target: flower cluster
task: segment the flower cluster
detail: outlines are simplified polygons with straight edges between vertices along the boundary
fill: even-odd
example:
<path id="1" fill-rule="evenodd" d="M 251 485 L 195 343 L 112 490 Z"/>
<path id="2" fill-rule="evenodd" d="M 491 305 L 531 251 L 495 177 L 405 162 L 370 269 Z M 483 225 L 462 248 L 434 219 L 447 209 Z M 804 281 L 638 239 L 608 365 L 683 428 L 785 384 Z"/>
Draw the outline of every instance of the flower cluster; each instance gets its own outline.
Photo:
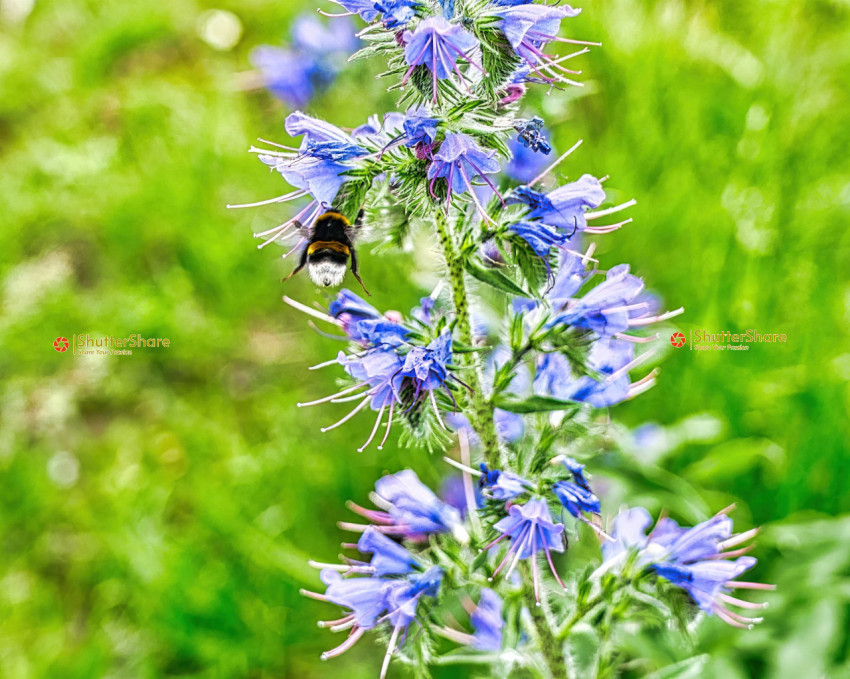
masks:
<path id="1" fill-rule="evenodd" d="M 372 499 L 383 510 L 370 510 L 351 503 L 350 508 L 374 523 L 370 525 L 340 523 L 341 527 L 362 533 L 355 546 L 360 553 L 372 555 L 366 560 L 345 558 L 343 564 L 311 563 L 321 569 L 321 579 L 327 588 L 324 593 L 302 591 L 306 596 L 339 606 L 346 611 L 342 618 L 319 623 L 334 632 L 350 630 L 348 637 L 341 645 L 323 654 L 323 659 L 335 657 L 349 649 L 367 631 L 387 622 L 392 630 L 382 673 L 383 677 L 397 645 L 407 639 L 406 631 L 414 620 L 422 617 L 419 606 L 438 595 L 444 579 L 444 567 L 436 563 L 427 545 L 429 537 L 446 533 L 463 544 L 469 540 L 458 510 L 440 499 L 409 470 L 381 478 L 376 484 Z M 475 630 L 473 636 L 443 625 L 437 629 L 443 636 L 480 650 L 498 650 L 502 641 L 502 601 L 492 590 L 482 587 L 480 602 L 470 613 L 470 621 Z"/>
<path id="2" fill-rule="evenodd" d="M 426 403 L 440 428 L 447 429 L 440 411 L 448 409 L 438 403 L 438 395 L 442 396 L 453 411 L 458 412 L 454 393 L 465 384 L 452 373 L 453 340 L 444 320 L 435 314 L 432 297 L 425 297 L 406 319 L 396 311 L 381 315 L 372 305 L 345 288 L 330 305 L 329 314 L 324 315 L 286 298 L 290 304 L 341 328 L 352 347 L 350 352 L 340 351 L 336 359 L 315 367 L 339 364 L 355 383 L 332 395 L 309 402 L 299 403 L 299 407 L 328 403 L 358 402 L 354 409 L 334 424 L 323 428 L 323 433 L 342 425 L 367 406 L 378 413 L 371 434 L 358 451 L 364 450 L 376 437 L 386 410 L 387 416 L 384 436 L 378 448 L 382 448 L 390 433 L 396 412 L 401 413 L 408 424 L 421 421 Z"/>
<path id="3" fill-rule="evenodd" d="M 569 456 L 561 455 L 551 461 L 563 467 L 569 475 L 568 479 L 561 478 L 535 483 L 511 471 L 490 469 L 482 462 L 480 467 L 479 486 L 486 498 L 504 503 L 501 512 L 508 514 L 494 523 L 492 529 L 501 534 L 489 543 L 483 550 L 495 550 L 504 539 L 509 539 L 510 545 L 490 578 L 494 579 L 510 561 L 505 577 L 509 577 L 521 560 L 532 559 L 532 581 L 535 599 L 539 604 L 541 591 L 536 556 L 543 551 L 554 577 L 562 589 L 566 589 L 554 565 L 551 552 L 563 552 L 566 545 L 565 525 L 553 521 L 550 509 L 550 500 L 557 500 L 567 512 L 603 535 L 603 531 L 587 517 L 599 517 L 601 509 L 599 500 L 590 488 L 584 473 L 584 466 Z"/>
<path id="4" fill-rule="evenodd" d="M 703 611 L 739 628 L 749 628 L 763 619 L 745 617 L 729 609 L 729 606 L 745 609 L 764 609 L 768 604 L 748 602 L 729 595 L 729 591 L 736 588 L 759 590 L 775 589 L 773 585 L 736 580 L 740 576 L 758 563 L 754 557 L 742 556 L 752 547 L 737 547 L 757 535 L 757 529 L 733 535 L 733 524 L 727 513 L 732 507 L 726 508 L 708 520 L 690 528 L 683 528 L 674 520 L 666 517 L 659 519 L 648 533 L 654 521 L 645 509 L 637 507 L 625 511 L 616 518 L 612 541 L 603 545 L 604 562 L 600 570 L 607 571 L 622 565 L 628 556 L 632 556 L 640 568 L 648 568 L 660 577 L 682 588 Z"/>
<path id="5" fill-rule="evenodd" d="M 336 78 L 348 56 L 357 49 L 358 41 L 354 34 L 354 28 L 352 22 L 334 22 L 327 26 L 321 23 L 313 14 L 299 16 L 293 23 L 291 33 L 291 44 L 286 47 L 263 45 L 256 47 L 251 54 L 251 62 L 258 69 L 260 80 L 274 95 L 293 108 L 305 107 L 318 93 L 327 89 Z"/>
<path id="6" fill-rule="evenodd" d="M 396 111 L 372 116 L 355 128 L 343 128 L 295 110 L 285 120 L 286 133 L 300 141 L 251 150 L 293 190 L 253 205 L 298 204 L 289 220 L 256 236 L 302 253 L 296 272 L 316 251 L 335 259 L 341 282 L 347 260 L 359 281 L 353 245 L 375 236 L 387 246 L 439 243 L 445 279 L 409 313 L 383 311 L 343 288 L 324 308 L 283 299 L 326 327 L 316 331 L 344 343 L 335 356 L 313 368 L 334 366 L 345 381 L 335 393 L 298 406 L 347 403 L 352 410 L 321 431 L 335 430 L 366 409 L 377 414 L 360 452 L 379 438 L 378 450 L 386 446 L 395 423 L 401 423 L 401 443 L 449 452 L 456 435 L 458 454 L 444 458 L 463 472 L 450 495 L 438 497 L 409 469 L 380 478 L 370 498 L 374 507 L 348 504 L 364 522 L 341 522 L 339 527 L 359 534 L 359 557 L 318 564 L 325 590 L 307 595 L 343 608 L 344 616 L 321 625 L 350 634 L 326 659 L 349 649 L 368 630 L 384 627 L 390 637 L 381 676 L 393 658 L 415 663 L 474 661 L 547 668 L 543 674 L 560 677 L 573 662 L 568 638 L 575 624 L 602 610 L 607 626 L 628 617 L 629 606 L 659 600 L 636 589 L 647 585 L 658 598 L 687 596 L 705 613 L 740 628 L 759 622 L 733 610 L 763 607 L 731 596 L 734 588 L 767 589 L 767 585 L 737 580 L 757 564 L 742 546 L 755 532 L 734 534 L 726 510 L 690 529 L 664 517 L 654 524 L 640 507 L 619 514 L 608 532 L 604 476 L 591 483 L 582 460 L 592 460 L 597 473 L 617 450 L 604 435 L 609 420 L 598 412 L 641 394 L 656 384 L 657 328 L 684 310 L 666 311 L 627 263 L 604 269 L 594 256 L 595 238 L 618 231 L 633 220 L 614 217 L 636 203 L 610 201 L 605 178 L 575 172 L 575 181 L 561 181 L 556 170 L 582 142 L 550 161 L 556 139 L 539 115 L 520 115 L 520 102 L 531 83 L 554 88 L 579 84 L 564 63 L 588 51 L 589 42 L 558 36 L 563 23 L 580 13 L 575 7 L 522 0 L 333 0 L 346 11 L 369 23 L 358 35 L 366 45 L 351 58 L 385 56 L 391 91 L 401 92 Z M 559 556 L 583 533 L 602 545 L 599 568 L 557 568 Z M 444 649 L 446 639 L 465 646 L 462 657 Z M 550 56 L 544 50 L 577 44 L 577 51 Z"/>

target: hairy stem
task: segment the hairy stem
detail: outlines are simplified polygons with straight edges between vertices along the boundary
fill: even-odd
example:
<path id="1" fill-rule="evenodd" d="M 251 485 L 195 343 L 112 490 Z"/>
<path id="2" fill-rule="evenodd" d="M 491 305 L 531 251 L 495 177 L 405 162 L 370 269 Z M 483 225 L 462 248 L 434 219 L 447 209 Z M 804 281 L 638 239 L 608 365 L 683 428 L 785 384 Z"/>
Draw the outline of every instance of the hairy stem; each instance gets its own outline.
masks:
<path id="1" fill-rule="evenodd" d="M 457 334 L 460 341 L 467 346 L 474 346 L 469 310 L 470 302 L 463 266 L 447 215 L 443 210 L 436 210 L 435 221 L 446 264 L 455 312 Z M 491 466 L 504 466 L 504 461 L 499 444 L 494 421 L 494 407 L 484 392 L 480 360 L 477 353 L 461 354 L 463 362 L 471 368 L 469 382 L 473 392 L 471 396 L 471 412 L 467 414 L 471 425 L 481 440 L 486 463 Z M 533 593 L 530 589 L 527 593 L 527 603 L 533 625 L 533 634 L 536 638 L 552 679 L 566 679 L 568 675 L 562 645 L 556 637 L 544 611 L 536 602 Z M 530 581 L 530 573 L 526 572 L 526 581 Z"/>
<path id="2" fill-rule="evenodd" d="M 459 360 L 470 369 L 466 372 L 465 377 L 472 390 L 471 399 L 471 411 L 466 414 L 474 431 L 478 434 L 482 445 L 485 461 L 490 466 L 504 466 L 495 426 L 493 407 L 489 402 L 483 387 L 482 371 L 478 354 L 474 352 L 459 355 Z M 442 209 L 437 209 L 435 219 L 439 238 L 446 264 L 455 313 L 457 335 L 460 342 L 470 347 L 474 346 L 470 317 L 470 304 L 463 266 L 447 215 Z"/>
<path id="3" fill-rule="evenodd" d="M 526 588 L 525 596 L 526 602 L 534 628 L 533 632 L 552 679 L 568 679 L 569 675 L 562 644 L 555 635 L 549 620 L 543 607 L 538 605 L 533 592 L 530 588 Z M 528 571 L 527 564 L 525 569 L 524 578 L 527 582 L 531 579 L 531 575 Z"/>

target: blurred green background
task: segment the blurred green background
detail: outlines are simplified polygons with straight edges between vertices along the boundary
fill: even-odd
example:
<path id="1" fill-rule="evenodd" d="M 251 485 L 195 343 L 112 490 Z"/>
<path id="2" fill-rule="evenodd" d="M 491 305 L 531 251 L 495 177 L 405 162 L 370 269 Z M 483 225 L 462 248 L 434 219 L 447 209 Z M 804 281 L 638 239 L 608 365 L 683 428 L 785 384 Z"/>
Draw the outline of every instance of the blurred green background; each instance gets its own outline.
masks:
<path id="1" fill-rule="evenodd" d="M 318 654 L 340 640 L 314 625 L 329 609 L 299 596 L 298 588 L 319 586 L 307 556 L 333 560 L 343 536 L 335 527 L 348 497 L 363 502 L 376 476 L 409 465 L 435 485 L 446 470 L 422 450 L 352 450 L 369 432 L 368 417 L 324 435 L 317 430 L 343 413 L 342 406 L 298 411 L 293 402 L 330 393 L 336 375 L 305 368 L 335 354 L 338 345 L 307 330 L 304 318 L 283 304 L 280 278 L 290 270 L 269 247 L 258 254 L 251 234 L 283 221 L 285 207 L 228 212 L 223 205 L 279 195 L 286 188 L 245 151 L 257 136 L 285 141 L 282 124 L 287 109 L 263 91 L 238 91 L 234 74 L 249 70 L 248 52 L 259 43 L 281 43 L 295 15 L 316 6 L 307 0 L 231 2 L 76 0 L 1 0 L 0 5 L 0 489 L 0 677 L 377 677 L 378 647 L 366 639 L 342 660 L 322 665 Z M 702 677 L 849 677 L 847 628 L 850 623 L 850 460 L 847 453 L 850 364 L 850 4 L 845 0 L 712 0 L 590 0 L 568 34 L 605 43 L 583 59 L 585 90 L 529 99 L 554 126 L 559 149 L 586 140 L 562 171 L 606 175 L 616 197 L 638 197 L 634 224 L 598 242 L 604 264 L 628 261 L 671 306 L 686 306 L 680 329 L 755 329 L 788 334 L 787 345 L 755 345 L 746 353 L 670 350 L 659 385 L 645 396 L 615 409 L 613 418 L 633 428 L 652 420 L 664 428 L 640 432 L 630 465 L 613 460 L 610 481 L 596 468 L 608 513 L 627 499 L 693 522 L 737 499 L 740 526 L 763 525 L 756 579 L 779 583 L 764 624 L 748 633 L 709 620 L 695 629 L 696 652 L 667 639 L 633 640 L 633 650 L 657 668 L 699 651 L 710 655 Z M 307 110 L 352 127 L 394 103 L 371 78 L 379 64 L 354 67 Z M 399 284 L 411 267 L 435 267 L 432 254 L 376 255 L 364 249 L 361 266 L 379 308 L 408 309 L 427 288 Z M 138 350 L 130 357 L 77 357 L 52 350 L 54 337 L 85 333 L 169 337 L 171 348 Z M 303 275 L 285 289 L 302 301 L 323 300 Z M 454 669 L 440 677 L 481 676 L 478 670 Z"/>

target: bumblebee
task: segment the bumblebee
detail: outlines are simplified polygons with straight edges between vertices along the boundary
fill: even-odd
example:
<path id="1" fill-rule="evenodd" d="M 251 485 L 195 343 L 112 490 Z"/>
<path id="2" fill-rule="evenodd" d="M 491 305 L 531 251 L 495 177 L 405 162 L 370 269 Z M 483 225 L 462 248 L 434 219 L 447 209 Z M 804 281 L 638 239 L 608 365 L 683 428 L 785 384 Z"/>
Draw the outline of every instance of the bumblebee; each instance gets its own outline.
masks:
<path id="1" fill-rule="evenodd" d="M 348 268 L 349 258 L 351 272 L 367 294 L 371 295 L 359 276 L 354 241 L 362 226 L 364 211 L 361 209 L 353 224 L 341 213 L 331 210 L 318 216 L 311 229 L 297 222 L 296 227 L 305 234 L 308 243 L 301 253 L 298 265 L 286 280 L 292 277 L 306 266 L 311 280 L 317 285 L 323 287 L 335 287 L 341 284 Z"/>

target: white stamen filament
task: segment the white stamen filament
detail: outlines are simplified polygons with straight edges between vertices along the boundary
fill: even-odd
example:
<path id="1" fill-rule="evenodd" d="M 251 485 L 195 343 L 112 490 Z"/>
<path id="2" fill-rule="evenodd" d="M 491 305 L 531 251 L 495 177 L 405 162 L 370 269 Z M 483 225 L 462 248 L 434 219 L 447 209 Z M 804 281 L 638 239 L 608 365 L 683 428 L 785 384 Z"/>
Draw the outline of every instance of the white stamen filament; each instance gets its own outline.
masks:
<path id="1" fill-rule="evenodd" d="M 614 337 L 622 340 L 640 344 L 645 343 L 650 343 L 656 341 L 660 338 L 660 334 L 656 333 L 655 335 L 648 337 L 639 337 L 630 335 L 623 333 L 616 333 Z"/>
<path id="2" fill-rule="evenodd" d="M 458 167 L 467 185 L 471 199 L 475 205 L 481 217 L 496 227 L 496 223 L 486 212 L 486 211 L 481 204 L 474 190 L 474 188 L 463 165 L 459 165 Z"/>
<path id="3" fill-rule="evenodd" d="M 337 522 L 337 525 L 340 529 L 358 533 L 362 533 L 371 528 L 375 531 L 390 535 L 399 533 L 400 531 L 398 526 L 371 525 L 360 524 L 356 524 L 348 522 Z"/>
<path id="4" fill-rule="evenodd" d="M 343 323 L 337 319 L 327 314 L 322 313 L 313 309 L 312 308 L 294 300 L 286 295 L 282 299 L 287 304 L 317 319 L 342 327 Z"/>
<path id="5" fill-rule="evenodd" d="M 580 146 L 584 141 L 580 139 L 568 150 L 563 154 L 531 181 L 527 183 L 527 186 L 532 186 L 541 181 Z"/>
<path id="6" fill-rule="evenodd" d="M 367 406 L 370 402 L 370 398 L 364 398 L 357 406 L 344 417 L 333 424 L 322 428 L 319 430 L 324 433 L 340 426 L 348 421 L 361 410 Z"/>
<path id="7" fill-rule="evenodd" d="M 292 221 L 288 221 L 272 230 L 276 231 L 262 243 L 256 247 L 257 249 L 261 249 L 287 235 L 292 226 Z M 256 234 L 254 234 L 255 237 L 260 237 Z"/>
<path id="8" fill-rule="evenodd" d="M 344 642 L 339 646 L 329 651 L 322 653 L 321 658 L 323 661 L 340 655 L 352 647 L 364 633 L 364 628 L 356 627 L 350 634 Z"/>
<path id="9" fill-rule="evenodd" d="M 715 606 L 714 611 L 720 619 L 729 624 L 737 628 L 742 629 L 751 629 L 752 625 L 746 625 L 736 620 L 729 615 L 725 608 L 721 606 Z"/>
<path id="10" fill-rule="evenodd" d="M 331 632 L 337 632 L 352 628 L 356 624 L 356 620 L 352 617 L 353 618 L 343 623 L 342 623 L 328 627 Z"/>
<path id="11" fill-rule="evenodd" d="M 643 378 L 637 382 L 631 384 L 627 393 L 627 399 L 632 399 L 644 393 L 653 387 L 654 387 L 657 377 L 661 372 L 656 368 Z"/>
<path id="12" fill-rule="evenodd" d="M 384 445 L 388 438 L 391 429 L 393 418 L 395 402 L 394 400 L 390 405 L 390 409 L 389 413 L 385 432 L 384 436 L 381 442 L 378 447 L 378 450 L 382 450 Z"/>
<path id="13" fill-rule="evenodd" d="M 721 593 L 717 596 L 727 604 L 746 609 L 765 609 L 769 607 L 769 603 L 758 603 L 746 601 Z"/>
<path id="14" fill-rule="evenodd" d="M 332 359 L 312 366 L 308 366 L 308 370 L 315 370 L 333 365 L 337 365 L 338 363 L 337 359 Z"/>
<path id="15" fill-rule="evenodd" d="M 358 452 L 362 453 L 365 449 L 372 441 L 376 435 L 382 419 L 384 411 L 386 407 L 384 404 L 380 409 L 373 428 L 368 438 L 364 444 L 359 448 L 358 447 Z"/>
<path id="16" fill-rule="evenodd" d="M 725 583 L 725 587 L 757 590 L 775 590 L 777 585 L 771 584 L 740 581 L 729 581 Z"/>
<path id="17" fill-rule="evenodd" d="M 604 216 L 615 213 L 636 205 L 637 201 L 634 199 L 630 200 L 617 206 L 597 211 L 589 212 L 584 213 L 587 220 L 592 220 Z"/>
<path id="18" fill-rule="evenodd" d="M 718 543 L 718 550 L 724 550 L 742 543 L 756 536 L 759 532 L 758 527 L 731 537 L 728 539 Z"/>
<path id="19" fill-rule="evenodd" d="M 636 367 L 646 362 L 650 359 L 655 357 L 657 351 L 650 350 L 633 359 L 621 368 L 610 374 L 605 380 L 607 382 L 612 381 L 620 377 Z"/>
<path id="20" fill-rule="evenodd" d="M 585 48 L 561 57 L 554 59 L 549 63 L 556 65 L 568 60 L 576 57 L 590 52 L 590 48 L 586 47 Z"/>
<path id="21" fill-rule="evenodd" d="M 684 307 L 681 307 L 675 310 L 667 312 L 663 314 L 651 317 L 629 319 L 629 327 L 640 327 L 667 320 L 684 313 Z"/>
<path id="22" fill-rule="evenodd" d="M 449 431 L 443 420 L 439 412 L 438 404 L 437 403 L 434 390 L 430 390 L 429 393 L 431 402 L 435 416 L 442 429 L 445 431 Z"/>
<path id="23" fill-rule="evenodd" d="M 307 194 L 307 190 L 298 190 L 289 194 L 285 194 L 274 198 L 247 204 L 228 204 L 225 206 L 229 209 L 234 209 L 254 207 L 266 205 L 281 202 L 287 202 Z"/>
<path id="24" fill-rule="evenodd" d="M 442 457 L 447 463 L 463 472 L 479 477 L 482 476 L 482 472 L 481 472 L 454 460 L 447 456 Z M 459 436 L 465 436 L 465 431 L 464 433 L 462 429 Z"/>
<path id="25" fill-rule="evenodd" d="M 259 142 L 263 143 L 283 149 L 289 151 L 300 153 L 300 149 L 284 145 L 274 142 L 260 138 L 257 138 Z"/>
<path id="26" fill-rule="evenodd" d="M 475 639 L 472 635 L 443 626 L 434 626 L 430 629 L 440 636 L 462 645 L 471 645 Z"/>
<path id="27" fill-rule="evenodd" d="M 309 402 L 302 402 L 296 403 L 296 407 L 304 407 L 311 406 L 332 401 L 336 398 L 342 396 L 365 386 L 369 383 L 363 382 L 347 388 L 330 396 L 319 399 Z"/>
<path id="28" fill-rule="evenodd" d="M 327 602 L 329 601 L 325 595 L 301 588 L 298 593 L 301 595 L 318 601 Z"/>
<path id="29" fill-rule="evenodd" d="M 310 559 L 312 560 L 308 560 L 308 565 L 313 568 L 321 570 L 324 569 L 329 569 L 337 571 L 344 573 L 350 570 L 350 566 L 343 564 L 332 564 L 320 562 Z"/>
<path id="30" fill-rule="evenodd" d="M 649 303 L 643 302 L 629 305 L 625 305 L 617 307 L 608 308 L 601 312 L 607 314 L 610 313 L 615 313 L 625 311 L 629 311 L 649 308 Z"/>
<path id="31" fill-rule="evenodd" d="M 389 666 L 390 661 L 394 651 L 402 625 L 399 623 L 394 627 L 382 665 L 379 677 L 379 679 L 385 679 Z"/>
<path id="32" fill-rule="evenodd" d="M 615 224 L 593 227 L 585 227 L 584 232 L 592 234 L 602 235 L 616 231 L 628 224 L 633 222 L 633 218 L 630 218 Z"/>
<path id="33" fill-rule="evenodd" d="M 471 452 L 469 442 L 468 435 L 465 429 L 461 428 L 458 433 L 460 455 L 462 464 L 458 465 L 462 472 L 462 479 L 467 510 L 467 515 L 470 519 L 474 532 L 479 532 L 481 527 L 472 479 L 472 475 L 480 476 L 482 472 L 477 472 L 470 467 L 471 461 Z M 450 460 L 447 456 L 445 459 Z"/>

